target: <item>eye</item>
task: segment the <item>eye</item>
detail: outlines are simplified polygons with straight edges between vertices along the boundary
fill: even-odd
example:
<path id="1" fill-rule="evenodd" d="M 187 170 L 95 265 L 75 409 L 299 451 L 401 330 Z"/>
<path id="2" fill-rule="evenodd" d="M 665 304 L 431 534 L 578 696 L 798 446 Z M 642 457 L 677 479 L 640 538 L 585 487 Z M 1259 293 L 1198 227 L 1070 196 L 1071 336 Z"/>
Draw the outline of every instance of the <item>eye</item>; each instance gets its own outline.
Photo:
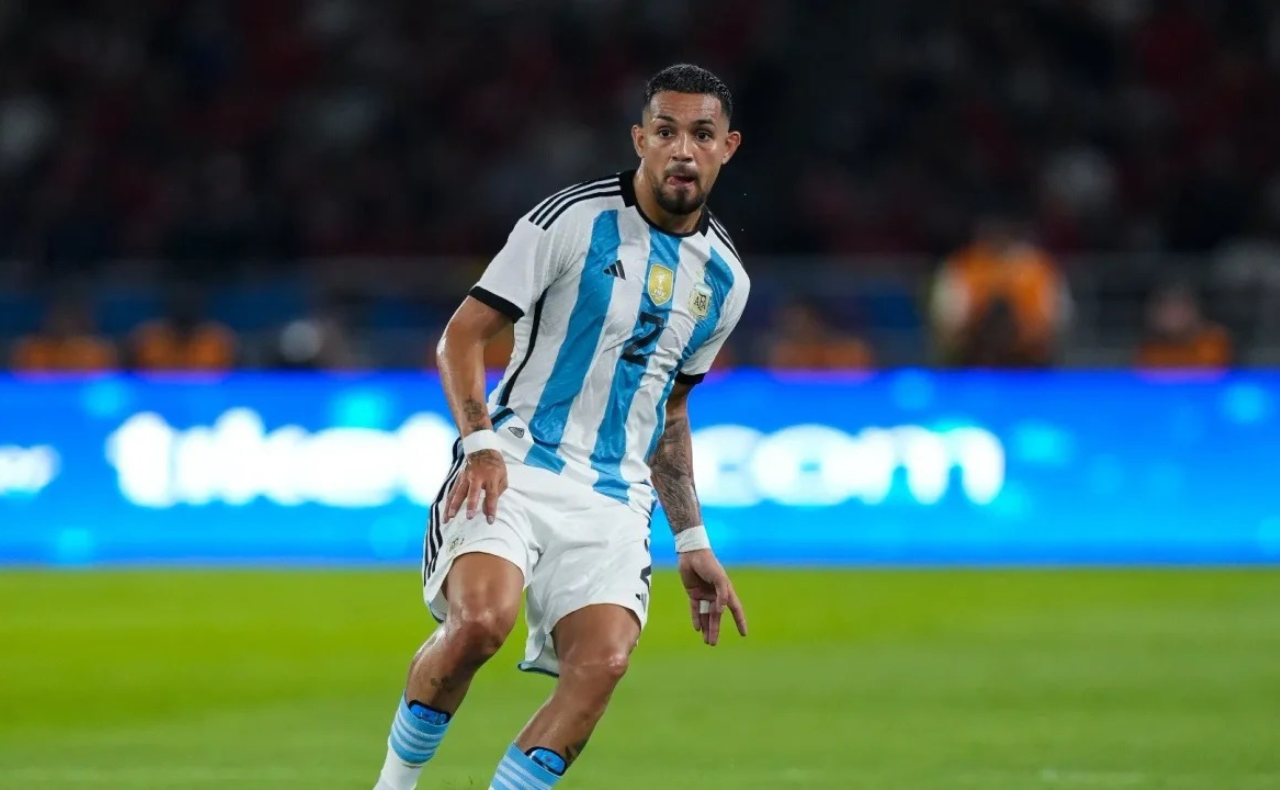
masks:
<path id="1" fill-rule="evenodd" d="M 697 133 L 697 139 L 704 142 L 712 140 L 713 136 L 711 132 L 703 130 Z"/>
<path id="2" fill-rule="evenodd" d="M 661 127 L 657 133 L 659 137 L 664 137 L 664 138 L 672 136 L 673 133 L 671 129 L 667 127 Z"/>

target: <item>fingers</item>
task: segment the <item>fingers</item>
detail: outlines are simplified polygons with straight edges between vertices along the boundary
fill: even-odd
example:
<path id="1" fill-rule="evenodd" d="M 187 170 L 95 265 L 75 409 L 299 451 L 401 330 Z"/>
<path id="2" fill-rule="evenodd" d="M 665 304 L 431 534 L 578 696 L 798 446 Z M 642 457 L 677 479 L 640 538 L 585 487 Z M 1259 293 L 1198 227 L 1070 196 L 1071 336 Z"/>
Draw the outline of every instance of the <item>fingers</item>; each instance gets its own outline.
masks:
<path id="1" fill-rule="evenodd" d="M 711 645 L 710 636 L 711 621 L 710 608 L 705 611 L 701 608 L 704 604 L 709 607 L 711 602 L 704 600 L 699 600 L 699 629 L 703 636 L 704 644 Z"/>
<path id="2" fill-rule="evenodd" d="M 466 498 L 470 484 L 469 475 L 463 474 L 459 478 L 449 493 L 444 521 L 449 522 L 457 515 L 462 505 Z"/>
<path id="3" fill-rule="evenodd" d="M 710 602 L 710 611 L 708 617 L 708 630 L 705 635 L 706 643 L 711 646 L 717 646 L 719 639 L 722 617 L 726 603 L 726 596 L 723 588 L 717 584 L 715 601 Z"/>
<path id="4" fill-rule="evenodd" d="M 476 513 L 480 506 L 481 498 L 484 493 L 484 484 L 477 481 L 469 485 L 469 490 L 466 501 L 466 518 L 469 520 L 475 517 Z"/>
<path id="5" fill-rule="evenodd" d="M 698 632 L 702 632 L 702 616 L 699 610 L 700 601 L 696 598 L 691 597 L 689 600 L 691 617 L 693 629 Z"/>
<path id="6" fill-rule="evenodd" d="M 704 643 L 715 647 L 719 641 L 723 615 L 726 608 L 729 610 L 740 635 L 745 637 L 748 632 L 745 610 L 731 583 L 726 579 L 716 582 L 714 601 L 709 601 L 709 612 L 704 616 Z"/>
<path id="7" fill-rule="evenodd" d="M 502 491 L 496 483 L 486 489 L 483 504 L 483 511 L 489 524 L 493 524 L 496 516 L 498 499 Z"/>
<path id="8" fill-rule="evenodd" d="M 747 636 L 748 630 L 745 612 L 740 600 L 731 586 L 729 587 L 728 607 L 732 615 L 739 633 L 743 637 Z"/>
<path id="9" fill-rule="evenodd" d="M 483 512 L 490 524 L 494 523 L 496 517 L 499 497 L 506 487 L 504 481 L 486 481 L 468 469 L 460 476 L 448 495 L 446 502 L 445 521 L 449 522 L 462 511 L 465 504 L 465 517 L 472 520 L 478 512 Z"/>

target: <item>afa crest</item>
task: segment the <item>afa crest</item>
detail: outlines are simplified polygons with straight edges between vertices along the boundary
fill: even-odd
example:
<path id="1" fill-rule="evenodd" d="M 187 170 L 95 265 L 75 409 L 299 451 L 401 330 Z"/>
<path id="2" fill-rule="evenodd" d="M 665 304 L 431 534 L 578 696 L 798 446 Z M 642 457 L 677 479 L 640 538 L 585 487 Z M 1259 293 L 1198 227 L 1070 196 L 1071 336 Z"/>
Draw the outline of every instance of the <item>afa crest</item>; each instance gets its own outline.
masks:
<path id="1" fill-rule="evenodd" d="M 673 297 L 674 272 L 669 268 L 660 264 L 653 264 L 649 272 L 647 285 L 648 293 L 654 305 L 659 306 L 669 301 Z"/>
<path id="2" fill-rule="evenodd" d="M 696 319 L 701 320 L 707 317 L 709 313 L 712 295 L 712 289 L 704 283 L 697 283 L 690 292 L 689 305 L 690 312 Z"/>

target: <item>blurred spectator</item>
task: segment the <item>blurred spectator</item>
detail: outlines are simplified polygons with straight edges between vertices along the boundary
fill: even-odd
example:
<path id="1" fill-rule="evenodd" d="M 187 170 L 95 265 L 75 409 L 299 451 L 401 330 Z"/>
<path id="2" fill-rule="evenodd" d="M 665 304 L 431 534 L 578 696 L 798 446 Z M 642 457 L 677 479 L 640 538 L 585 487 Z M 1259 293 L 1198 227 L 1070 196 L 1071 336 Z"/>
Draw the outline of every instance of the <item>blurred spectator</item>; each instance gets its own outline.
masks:
<path id="1" fill-rule="evenodd" d="M 50 102 L 34 88 L 20 68 L 9 67 L 0 72 L 0 176 L 9 176 L 35 160 L 51 142 L 57 119 Z"/>
<path id="2" fill-rule="evenodd" d="M 1220 285 L 1240 291 L 1253 290 L 1275 290 L 1280 294 L 1280 217 L 1273 212 L 1264 212 L 1260 210 L 1244 232 L 1219 247 L 1212 257 L 1212 271 L 1215 279 Z"/>
<path id="3" fill-rule="evenodd" d="M 952 365 L 987 367 L 1044 367 L 1053 363 L 1069 312 L 1069 296 L 1066 284 L 1049 255 L 1028 241 L 1023 230 L 1005 214 L 991 214 L 978 221 L 974 240 L 942 264 L 934 283 L 931 308 L 934 336 L 943 361 Z"/>
<path id="4" fill-rule="evenodd" d="M 556 187 L 627 163 L 625 125 L 635 119 L 642 80 L 669 55 L 696 53 L 738 92 L 750 143 L 714 199 L 744 249 L 761 252 L 940 252 L 954 241 L 953 218 L 980 195 L 1032 186 L 1038 236 L 1057 243 L 1115 250 L 1142 232 L 1173 249 L 1209 249 L 1238 229 L 1243 208 L 1280 169 L 1274 141 L 1280 78 L 1273 37 L 1280 7 L 1260 0 L 1224 3 L 1129 0 L 951 4 L 928 0 L 841 4 L 706 0 L 694 15 L 718 25 L 684 24 L 685 4 L 549 0 L 534 7 L 508 0 L 460 6 L 411 0 L 169 3 L 139 0 L 123 15 L 100 3 L 14 3 L 0 37 L 0 174 L 22 187 L 0 197 L 0 212 L 22 215 L 0 248 L 16 246 L 55 265 L 89 266 L 107 256 L 157 256 L 213 276 L 305 255 L 464 253 L 497 248 L 515 216 Z M 783 119 L 810 113 L 816 97 L 824 97 L 820 122 L 788 126 Z M 767 193 L 796 209 L 779 213 Z M 482 62 L 462 74 L 455 65 Z"/>
<path id="5" fill-rule="evenodd" d="M 168 313 L 165 317 L 146 322 L 133 331 L 129 341 L 130 362 L 134 368 L 146 371 L 228 371 L 236 362 L 236 340 L 231 330 L 219 323 L 206 318 L 201 293 L 187 286 L 177 288 L 171 296 Z"/>
<path id="6" fill-rule="evenodd" d="M 94 316 L 88 302 L 80 297 L 64 297 L 51 305 L 47 312 L 41 331 L 18 340 L 12 351 L 12 366 L 14 370 L 26 372 L 96 372 L 114 369 L 117 364 L 117 354 L 112 344 L 96 332 Z"/>
<path id="7" fill-rule="evenodd" d="M 776 337 L 769 345 L 766 364 L 771 368 L 797 370 L 864 369 L 873 366 L 873 353 L 865 342 L 838 329 L 824 315 L 820 308 L 811 302 L 795 300 L 783 304 L 778 311 L 773 331 Z"/>
<path id="8" fill-rule="evenodd" d="M 354 371 L 368 369 L 371 365 L 371 358 L 356 335 L 360 326 L 363 304 L 360 298 L 351 294 L 341 293 L 328 296 L 311 315 L 290 322 L 279 333 L 270 364 L 277 369 L 300 370 Z"/>
<path id="9" fill-rule="evenodd" d="M 1255 294 L 1261 319 L 1276 313 L 1265 291 L 1280 292 L 1271 273 L 1280 200 L 1280 4 L 1263 0 L 1042 0 L 1020 3 L 897 0 L 891 3 L 549 1 L 534 5 L 508 0 L 455 4 L 392 0 L 204 0 L 200 2 L 42 3 L 0 3 L 0 288 L 29 291 L 73 277 L 111 278 L 123 266 L 154 285 L 182 271 L 221 288 L 285 276 L 302 292 L 323 281 L 317 259 L 403 259 L 403 279 L 420 282 L 446 273 L 448 259 L 498 250 L 516 217 L 554 190 L 631 162 L 625 128 L 635 120 L 644 78 L 672 58 L 693 57 L 719 73 L 734 88 L 748 145 L 723 176 L 712 202 L 756 273 L 774 256 L 823 256 L 821 266 L 847 270 L 851 292 L 877 266 L 913 278 L 902 259 L 934 259 L 957 248 L 971 206 L 992 198 L 1026 207 L 1030 235 L 1050 254 L 1112 252 L 1120 270 L 1144 255 L 1228 253 L 1220 269 L 1269 282 Z M 1009 334 L 995 360 L 1042 363 L 1052 352 Z M 949 361 L 960 364 L 991 348 L 940 328 Z M 421 337 L 439 329 L 424 319 L 408 349 L 394 355 L 396 364 L 415 364 Z M 983 324 L 990 342 L 1002 310 L 1027 325 L 1008 299 Z M 273 358 L 244 332 L 242 361 Z M 1125 343 L 1142 311 L 1128 302 L 1122 307 Z M 764 344 L 740 349 L 751 362 L 772 353 Z M 1236 342 L 1276 336 L 1241 326 Z M 894 331 L 880 312 L 871 331 Z M 893 343 L 876 348 L 881 361 L 894 357 Z M 307 339 L 307 322 L 290 337 Z"/>
<path id="10" fill-rule="evenodd" d="M 1158 289 L 1149 303 L 1147 314 L 1147 334 L 1139 349 L 1136 360 L 1137 366 L 1144 369 L 1220 369 L 1228 367 L 1232 361 L 1232 350 L 1230 337 L 1224 328 L 1206 319 L 1202 314 L 1198 299 L 1192 290 L 1184 285 L 1177 284 Z"/>

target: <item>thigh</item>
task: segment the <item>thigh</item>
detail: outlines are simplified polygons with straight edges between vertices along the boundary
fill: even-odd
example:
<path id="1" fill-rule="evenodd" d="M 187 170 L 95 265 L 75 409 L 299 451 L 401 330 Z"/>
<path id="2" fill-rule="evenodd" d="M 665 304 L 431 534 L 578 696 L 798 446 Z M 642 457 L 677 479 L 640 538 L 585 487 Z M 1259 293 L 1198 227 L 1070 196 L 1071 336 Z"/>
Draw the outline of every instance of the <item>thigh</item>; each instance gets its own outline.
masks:
<path id="1" fill-rule="evenodd" d="M 504 632 L 509 632 L 517 617 L 524 585 L 524 577 L 520 568 L 504 558 L 483 552 L 471 552 L 456 558 L 447 572 L 442 592 L 452 617 L 459 617 L 464 621 L 474 618 L 485 620 L 494 617 L 494 622 L 502 625 Z"/>
<path id="2" fill-rule="evenodd" d="M 500 499 L 494 523 L 490 524 L 482 512 L 468 520 L 463 512 L 447 523 L 443 521 L 443 509 L 452 481 L 448 481 L 442 489 L 436 505 L 432 507 L 427 535 L 424 544 L 423 573 L 424 598 L 433 617 L 443 622 L 465 583 L 467 590 L 484 586 L 470 582 L 474 572 L 466 570 L 467 582 L 456 581 L 455 568 L 463 559 L 472 555 L 483 555 L 481 559 L 466 564 L 489 570 L 479 575 L 500 579 L 504 588 L 514 578 L 517 607 L 520 593 L 531 578 L 537 551 L 534 543 L 529 501 L 526 492 L 516 487 L 509 488 Z"/>
<path id="3" fill-rule="evenodd" d="M 619 628 L 631 635 L 628 651 L 646 623 L 650 596 L 651 558 L 649 548 L 647 517 L 588 490 L 579 505 L 536 510 L 535 530 L 544 549 L 530 579 L 527 600 L 529 637 L 523 669 L 558 675 L 561 652 L 558 627 L 572 615 L 589 608 L 610 612 L 607 616 L 597 612 L 574 620 L 592 621 L 601 616 L 620 621 Z"/>
<path id="4" fill-rule="evenodd" d="M 563 617 L 554 627 L 552 631 L 561 668 L 624 662 L 637 645 L 641 631 L 640 623 L 633 610 L 613 604 L 594 604 L 574 611 Z"/>

